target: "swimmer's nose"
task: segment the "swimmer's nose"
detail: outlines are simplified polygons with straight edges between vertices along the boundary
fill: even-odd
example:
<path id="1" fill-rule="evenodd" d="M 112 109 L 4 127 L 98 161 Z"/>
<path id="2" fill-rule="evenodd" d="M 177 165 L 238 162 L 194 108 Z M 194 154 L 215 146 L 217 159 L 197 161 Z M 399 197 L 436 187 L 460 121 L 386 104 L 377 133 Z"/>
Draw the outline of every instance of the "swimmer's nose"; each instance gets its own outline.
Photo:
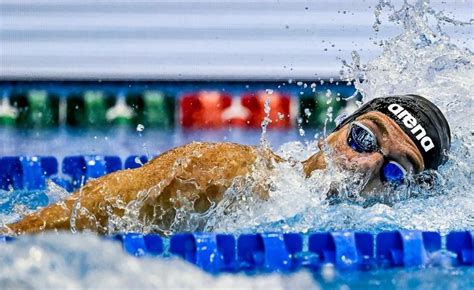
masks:
<path id="1" fill-rule="evenodd" d="M 372 153 L 363 160 L 359 160 L 358 169 L 365 177 L 367 181 L 365 188 L 362 190 L 366 193 L 376 191 L 383 188 L 383 181 L 381 176 L 381 172 L 384 162 L 384 158 L 382 154 L 378 153 Z"/>
<path id="2" fill-rule="evenodd" d="M 377 152 L 369 153 L 357 153 L 351 151 L 349 155 L 344 157 L 337 160 L 337 162 L 343 169 L 358 173 L 358 174 L 362 175 L 362 179 L 365 181 L 365 185 L 361 193 L 367 194 L 365 193 L 375 192 L 383 188 L 383 182 L 380 174 L 382 167 L 384 163 L 384 159 L 383 155 Z"/>
<path id="3" fill-rule="evenodd" d="M 374 174 L 380 175 L 380 171 L 382 168 L 384 162 L 384 158 L 382 154 L 374 152 L 375 153 L 365 154 L 363 156 L 354 160 L 357 164 L 356 165 L 357 169 L 362 173 L 367 172 L 365 173 L 372 175 L 376 175 Z"/>
<path id="4" fill-rule="evenodd" d="M 372 175 L 380 171 L 384 163 L 384 159 L 383 155 L 377 152 L 369 153 L 359 153 L 351 152 L 351 154 L 343 155 L 336 157 L 336 161 L 343 169 L 357 172 L 365 175 L 369 174 Z"/>

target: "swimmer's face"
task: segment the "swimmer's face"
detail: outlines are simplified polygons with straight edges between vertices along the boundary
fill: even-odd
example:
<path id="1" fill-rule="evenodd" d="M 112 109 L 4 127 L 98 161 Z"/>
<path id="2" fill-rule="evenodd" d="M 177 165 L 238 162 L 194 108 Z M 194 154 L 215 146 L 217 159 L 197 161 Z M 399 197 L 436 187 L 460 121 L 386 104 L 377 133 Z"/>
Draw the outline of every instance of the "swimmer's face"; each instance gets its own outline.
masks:
<path id="1" fill-rule="evenodd" d="M 391 119 L 385 115 L 379 112 L 373 111 L 360 116 L 355 120 L 362 124 L 374 133 L 380 150 L 375 152 L 356 152 L 348 143 L 348 135 L 350 128 L 350 124 L 346 125 L 339 130 L 331 134 L 327 139 L 328 144 L 332 149 L 332 157 L 336 165 L 346 170 L 354 171 L 362 175 L 366 183 L 363 193 L 376 193 L 376 191 L 382 189 L 384 185 L 382 174 L 382 168 L 384 164 L 389 161 L 394 161 L 403 167 L 408 174 L 418 173 L 424 169 L 424 165 L 422 155 L 414 143 L 398 125 Z"/>

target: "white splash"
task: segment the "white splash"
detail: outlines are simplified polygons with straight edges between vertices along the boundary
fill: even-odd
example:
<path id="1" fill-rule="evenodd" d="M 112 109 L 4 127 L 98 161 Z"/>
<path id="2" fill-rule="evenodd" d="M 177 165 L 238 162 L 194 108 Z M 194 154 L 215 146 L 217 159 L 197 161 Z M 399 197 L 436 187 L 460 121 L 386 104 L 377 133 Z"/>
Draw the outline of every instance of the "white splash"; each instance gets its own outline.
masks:
<path id="1" fill-rule="evenodd" d="M 1 245 L 0 262 L 4 266 L 0 274 L 0 289 L 204 289 L 320 289 L 307 272 L 302 272 L 292 275 L 271 275 L 251 277 L 243 275 L 221 275 L 217 277 L 205 273 L 193 265 L 176 258 L 159 258 L 147 257 L 138 259 L 123 252 L 119 243 L 104 240 L 92 235 L 50 234 L 22 238 L 15 242 Z"/>
<path id="2" fill-rule="evenodd" d="M 265 202 L 252 195 L 245 182 L 228 190 L 225 199 L 207 215 L 202 229 L 237 233 L 247 231 L 300 231 L 350 229 L 376 231 L 399 228 L 448 231 L 458 229 L 472 229 L 474 225 L 473 128 L 474 59 L 471 51 L 455 46 L 439 28 L 438 22 L 448 22 L 454 25 L 465 25 L 435 13 L 420 0 L 416 5 L 403 4 L 399 7 L 386 1 L 379 5 L 376 15 L 390 11 L 390 20 L 403 26 L 405 31 L 397 37 L 385 42 L 384 51 L 380 56 L 366 64 L 361 64 L 357 54 L 353 53 L 353 63 L 345 70 L 344 78 L 354 79 L 357 87 L 366 101 L 379 96 L 394 94 L 415 93 L 423 95 L 435 102 L 447 116 L 453 131 L 453 143 L 450 161 L 440 169 L 435 191 L 422 188 L 410 188 L 408 198 L 402 193 L 386 204 L 377 203 L 367 207 L 350 201 L 331 204 L 325 197 L 333 181 L 344 181 L 354 177 L 345 175 L 333 170 L 317 172 L 309 179 L 304 178 L 301 166 L 292 161 L 303 160 L 318 150 L 314 143 L 306 144 L 295 142 L 285 144 L 276 152 L 291 162 L 276 165 L 275 174 L 269 177 L 270 196 Z M 0 289 L 76 289 L 80 288 L 109 289 L 119 288 L 152 289 L 172 288 L 189 289 L 231 289 L 303 289 L 320 288 L 307 272 L 289 276 L 275 275 L 253 277 L 224 275 L 213 277 L 180 260 L 138 259 L 124 254 L 117 243 L 101 240 L 95 236 L 47 234 L 43 236 L 25 237 L 14 243 L 1 245 L 0 263 L 5 266 L 0 273 Z M 400 288 L 408 288 L 408 282 L 414 282 L 412 274 L 420 287 L 425 280 L 428 288 L 437 285 L 441 288 L 456 276 L 467 284 L 473 279 L 456 273 L 446 275 L 444 269 L 438 273 L 420 271 L 395 273 L 393 277 L 369 276 L 364 278 L 377 283 L 386 280 L 397 283 Z M 17 209 L 6 218 L 24 214 L 25 209 Z M 323 278 L 332 280 L 334 273 L 322 272 Z M 50 194 L 59 197 L 62 193 L 51 188 Z M 363 280 L 360 275 L 352 281 Z M 340 289 L 350 287 L 343 283 Z M 377 28 L 384 23 L 376 23 Z"/>
<path id="3" fill-rule="evenodd" d="M 474 228 L 474 193 L 473 189 L 474 139 L 473 121 L 474 117 L 474 55 L 469 49 L 456 47 L 441 29 L 440 22 L 447 22 L 451 25 L 472 25 L 448 18 L 429 7 L 425 1 L 419 1 L 412 5 L 405 3 L 399 6 L 387 1 L 381 1 L 375 12 L 377 18 L 388 9 L 390 21 L 403 26 L 403 32 L 395 38 L 385 41 L 382 54 L 367 64 L 361 64 L 358 54 L 353 52 L 353 64 L 346 64 L 342 78 L 354 81 L 365 102 L 380 96 L 412 93 L 423 95 L 438 105 L 445 114 L 451 126 L 453 141 L 449 162 L 440 168 L 433 189 L 415 185 L 383 193 L 384 203 L 369 202 L 357 203 L 358 197 L 348 195 L 349 199 L 333 205 L 325 199 L 331 183 L 338 180 L 349 184 L 357 178 L 333 170 L 318 172 L 309 179 L 304 179 L 301 168 L 287 164 L 277 165 L 276 175 L 270 177 L 271 187 L 269 200 L 264 202 L 235 188 L 227 191 L 225 201 L 239 201 L 235 204 L 225 202 L 216 208 L 216 216 L 208 222 L 206 229 L 228 232 L 265 231 L 281 230 L 290 231 L 353 229 L 375 232 L 382 230 L 406 228 L 443 231 Z M 316 150 L 296 142 L 283 145 L 279 151 L 285 158 L 299 160 Z M 377 20 L 376 28 L 384 24 Z M 346 193 L 354 188 L 347 188 Z"/>

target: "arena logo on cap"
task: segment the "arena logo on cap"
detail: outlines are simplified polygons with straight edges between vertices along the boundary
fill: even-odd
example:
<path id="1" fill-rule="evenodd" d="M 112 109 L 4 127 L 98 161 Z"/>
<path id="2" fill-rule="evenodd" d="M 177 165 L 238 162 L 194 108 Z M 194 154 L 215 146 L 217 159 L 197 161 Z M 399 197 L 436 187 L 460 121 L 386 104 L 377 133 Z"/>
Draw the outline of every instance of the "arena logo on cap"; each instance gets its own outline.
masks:
<path id="1" fill-rule="evenodd" d="M 416 118 L 401 106 L 397 104 L 392 104 L 388 106 L 388 110 L 396 116 L 403 121 L 403 123 L 410 131 L 420 143 L 424 150 L 427 152 L 435 147 L 433 142 L 431 138 L 426 135 L 426 131 L 418 122 Z"/>

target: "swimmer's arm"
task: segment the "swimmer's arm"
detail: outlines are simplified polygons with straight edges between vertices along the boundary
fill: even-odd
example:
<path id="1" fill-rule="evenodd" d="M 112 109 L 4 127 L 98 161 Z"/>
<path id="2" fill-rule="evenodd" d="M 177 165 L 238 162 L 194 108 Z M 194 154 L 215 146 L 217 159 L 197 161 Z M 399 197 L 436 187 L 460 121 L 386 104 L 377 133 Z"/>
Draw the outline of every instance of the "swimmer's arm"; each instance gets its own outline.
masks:
<path id="1" fill-rule="evenodd" d="M 65 230 L 70 228 L 70 222 L 71 210 L 75 201 L 71 199 L 67 199 L 67 200 L 56 203 L 31 214 L 26 216 L 18 222 L 8 225 L 2 230 L 3 234 L 15 235 L 36 233 L 45 230 Z"/>
<path id="2" fill-rule="evenodd" d="M 143 204 L 143 215 L 155 217 L 156 204 L 163 212 L 180 205 L 174 203 L 177 192 L 186 193 L 192 198 L 197 195 L 195 210 L 204 211 L 213 203 L 220 201 L 225 190 L 229 187 L 236 176 L 244 176 L 250 172 L 256 157 L 254 149 L 249 146 L 227 143 L 212 144 L 208 143 L 194 143 L 167 151 L 138 169 L 119 171 L 88 182 L 84 187 L 65 200 L 49 206 L 25 217 L 18 222 L 7 226 L 15 234 L 34 233 L 46 230 L 67 230 L 72 229 L 82 230 L 87 229 L 101 233 L 107 233 L 108 219 L 112 214 L 119 217 L 123 216 L 124 212 L 123 206 L 136 199 L 140 193 L 147 192 Z M 256 182 L 259 188 L 254 188 L 255 192 L 264 198 L 269 194 L 264 186 L 264 180 Z M 263 159 L 279 161 L 283 160 L 270 151 Z M 178 161 L 187 155 L 186 162 Z M 268 162 L 268 169 L 272 168 L 272 162 Z M 76 218 L 71 223 L 71 216 Z M 193 184 L 199 185 L 194 189 Z"/>
<path id="3" fill-rule="evenodd" d="M 47 230 L 70 230 L 72 227 L 78 230 L 82 230 L 87 229 L 101 233 L 106 233 L 108 214 L 107 207 L 115 214 L 119 215 L 123 212 L 113 203 L 121 202 L 126 204 L 136 197 L 138 193 L 146 184 L 138 182 L 140 174 L 137 174 L 138 169 L 133 170 L 124 170 L 113 173 L 91 181 L 83 187 L 64 200 L 55 203 L 26 216 L 18 222 L 12 224 L 6 225 L 2 231 L 6 234 L 26 234 L 35 233 Z M 71 217 L 77 217 L 72 224 Z"/>

